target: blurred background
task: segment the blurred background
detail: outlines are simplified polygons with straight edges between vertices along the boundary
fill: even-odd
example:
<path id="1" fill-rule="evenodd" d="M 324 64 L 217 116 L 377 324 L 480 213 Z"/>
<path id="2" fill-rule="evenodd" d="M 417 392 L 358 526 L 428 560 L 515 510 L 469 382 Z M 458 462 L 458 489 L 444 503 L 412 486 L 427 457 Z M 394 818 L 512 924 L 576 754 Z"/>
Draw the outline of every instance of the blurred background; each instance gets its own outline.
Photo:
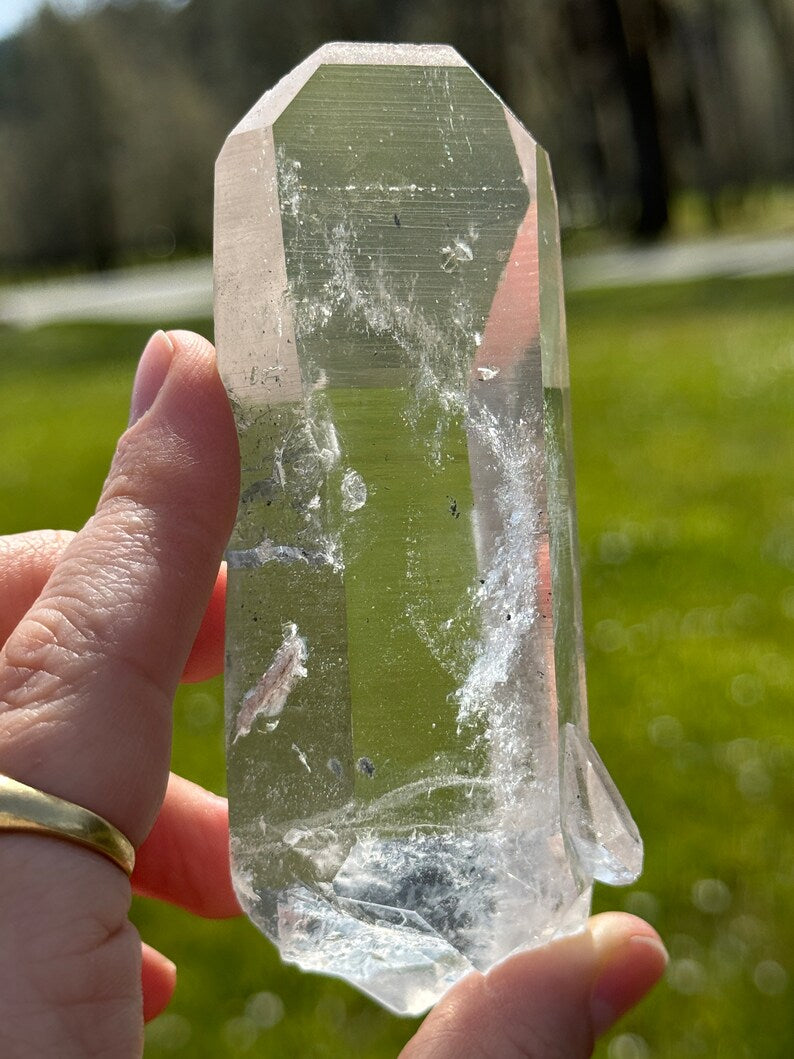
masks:
<path id="1" fill-rule="evenodd" d="M 3 17 L 11 30 L 14 11 L 29 18 L 0 44 L 0 267 L 29 269 L 52 266 L 104 267 L 130 260 L 207 251 L 211 241 L 212 161 L 227 130 L 269 85 L 328 39 L 436 41 L 453 43 L 517 113 L 554 158 L 564 228 L 569 232 L 608 230 L 649 238 L 668 231 L 711 230 L 726 226 L 776 226 L 781 211 L 791 219 L 790 185 L 794 168 L 794 21 L 791 0 L 433 0 L 292 0 L 287 5 L 264 0 L 127 0 L 104 4 L 98 0 L 4 0 Z"/>
<path id="2" fill-rule="evenodd" d="M 646 871 L 629 890 L 597 890 L 596 907 L 622 907 L 649 918 L 667 940 L 672 959 L 664 984 L 598 1046 L 601 1059 L 791 1056 L 794 1040 L 794 296 L 794 0 L 219 0 L 3 1 L 0 23 L 0 531 L 13 532 L 39 525 L 76 528 L 90 515 L 126 411 L 137 354 L 153 328 L 186 324 L 212 334 L 210 280 L 212 164 L 226 133 L 263 91 L 319 44 L 336 39 L 451 42 L 485 76 L 550 152 L 558 185 L 564 240 L 592 736 L 646 837 Z M 394 1057 L 414 1025 L 388 1015 L 344 985 L 283 968 L 270 945 L 243 921 L 206 923 L 140 900 L 134 915 L 145 938 L 178 962 L 181 976 L 172 1006 L 148 1031 L 147 1056 Z M 179 692 L 173 767 L 220 792 L 224 788 L 222 687 L 217 680 Z"/>

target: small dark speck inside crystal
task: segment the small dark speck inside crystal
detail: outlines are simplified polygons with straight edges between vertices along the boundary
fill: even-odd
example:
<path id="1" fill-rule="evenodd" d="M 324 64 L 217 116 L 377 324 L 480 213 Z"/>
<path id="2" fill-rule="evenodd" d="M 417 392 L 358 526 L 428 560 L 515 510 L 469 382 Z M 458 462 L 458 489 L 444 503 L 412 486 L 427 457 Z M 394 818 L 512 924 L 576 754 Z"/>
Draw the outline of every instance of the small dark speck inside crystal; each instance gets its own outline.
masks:
<path id="1" fill-rule="evenodd" d="M 360 757 L 356 763 L 356 767 L 359 772 L 369 777 L 373 777 L 375 773 L 375 767 L 372 761 L 367 757 Z"/>

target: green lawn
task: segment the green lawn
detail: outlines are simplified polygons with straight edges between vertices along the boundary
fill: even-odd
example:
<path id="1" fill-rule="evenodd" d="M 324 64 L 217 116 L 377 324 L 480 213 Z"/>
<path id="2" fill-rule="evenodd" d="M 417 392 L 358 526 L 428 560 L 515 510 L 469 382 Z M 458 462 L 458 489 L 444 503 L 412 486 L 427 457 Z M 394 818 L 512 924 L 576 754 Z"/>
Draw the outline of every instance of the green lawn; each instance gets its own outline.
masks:
<path id="1" fill-rule="evenodd" d="M 665 937 L 673 958 L 666 982 L 600 1049 L 610 1059 L 785 1056 L 794 1053 L 794 1021 L 791 1016 L 794 933 L 794 646 L 794 283 L 790 278 L 716 282 L 573 295 L 569 300 L 569 329 L 592 735 L 639 824 L 646 841 L 646 873 L 631 890 L 599 889 L 597 907 L 624 907 L 650 918 Z M 134 914 L 144 936 L 178 962 L 181 976 L 173 1005 L 149 1031 L 147 1056 L 393 1057 L 414 1024 L 391 1017 L 343 985 L 282 968 L 268 943 L 244 922 L 205 923 L 140 900 Z M 0 452 L 0 528 L 9 533 L 38 525 L 76 528 L 91 513 L 118 432 L 123 429 L 137 351 L 153 327 L 79 324 L 28 332 L 0 331 Z M 217 790 L 224 786 L 220 683 L 183 690 L 176 703 L 175 768 Z"/>

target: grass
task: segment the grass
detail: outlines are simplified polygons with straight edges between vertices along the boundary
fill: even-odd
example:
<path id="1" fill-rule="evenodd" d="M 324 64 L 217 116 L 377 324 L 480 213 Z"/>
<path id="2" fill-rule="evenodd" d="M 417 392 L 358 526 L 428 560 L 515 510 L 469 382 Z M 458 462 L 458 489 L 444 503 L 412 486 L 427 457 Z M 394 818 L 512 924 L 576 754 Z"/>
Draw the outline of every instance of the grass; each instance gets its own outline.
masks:
<path id="1" fill-rule="evenodd" d="M 794 310 L 789 277 L 577 294 L 569 299 L 569 333 L 592 733 L 646 840 L 646 870 L 638 884 L 627 890 L 598 889 L 595 906 L 628 908 L 652 920 L 668 942 L 673 959 L 665 983 L 598 1048 L 601 1058 L 783 1056 L 794 1052 L 794 1027 L 790 1019 L 794 942 L 794 840 L 791 824 L 794 794 Z M 146 1055 L 233 1056 L 383 1057 L 395 1055 L 414 1024 L 391 1017 L 343 985 L 281 967 L 271 947 L 244 921 L 208 923 L 138 900 L 133 913 L 143 935 L 180 964 L 179 988 L 170 1010 L 149 1029 Z M 28 332 L 0 331 L 0 369 L 4 414 L 0 422 L 0 509 L 5 533 L 40 525 L 77 528 L 91 512 L 117 435 L 123 429 L 136 355 L 151 327 L 75 323 Z M 220 791 L 224 782 L 221 693 L 218 681 L 179 692 L 173 767 Z"/>

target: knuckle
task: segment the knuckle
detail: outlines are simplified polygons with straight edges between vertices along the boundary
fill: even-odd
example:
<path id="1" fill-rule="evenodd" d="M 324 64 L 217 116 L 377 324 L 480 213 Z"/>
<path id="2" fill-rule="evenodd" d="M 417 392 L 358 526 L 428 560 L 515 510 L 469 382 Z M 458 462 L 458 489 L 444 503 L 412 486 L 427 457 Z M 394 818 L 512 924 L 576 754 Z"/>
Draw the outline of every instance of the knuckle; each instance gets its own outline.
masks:
<path id="1" fill-rule="evenodd" d="M 115 498 L 126 498 L 147 507 L 168 503 L 175 492 L 184 491 L 184 481 L 188 477 L 186 473 L 193 461 L 188 447 L 175 438 L 169 438 L 167 443 L 157 438 L 142 437 L 132 430 L 125 433 L 119 440 L 109 473 L 104 485 L 99 503 L 100 507 Z"/>
<path id="2" fill-rule="evenodd" d="M 152 553 L 168 550 L 184 555 L 185 544 L 200 554 L 214 552 L 218 534 L 216 500 L 196 486 L 197 476 L 193 454 L 178 447 L 165 453 L 148 454 L 143 464 L 122 457 L 117 460 L 104 486 L 94 520 L 113 527 L 129 542 L 138 544 Z"/>
<path id="3" fill-rule="evenodd" d="M 38 703 L 56 701 L 84 668 L 82 647 L 85 643 L 85 637 L 62 611 L 50 607 L 40 606 L 20 623 L 6 642 L 4 664 L 0 676 L 0 699 L 7 709 L 30 708 Z"/>

